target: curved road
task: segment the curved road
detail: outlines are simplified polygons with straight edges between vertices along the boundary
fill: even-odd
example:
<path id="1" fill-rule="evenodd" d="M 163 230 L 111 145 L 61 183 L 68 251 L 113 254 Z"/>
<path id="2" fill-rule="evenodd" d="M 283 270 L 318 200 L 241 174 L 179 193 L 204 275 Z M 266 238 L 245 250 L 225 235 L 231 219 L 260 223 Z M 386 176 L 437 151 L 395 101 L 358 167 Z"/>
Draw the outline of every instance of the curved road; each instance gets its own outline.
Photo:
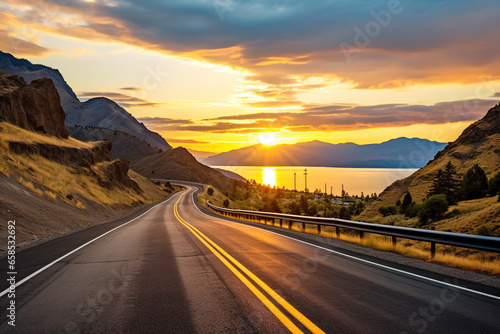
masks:
<path id="1" fill-rule="evenodd" d="M 17 254 L 17 281 L 27 278 L 15 291 L 15 327 L 10 326 L 6 313 L 9 306 L 6 259 L 0 261 L 2 278 L 0 333 L 310 333 L 496 333 L 500 332 L 500 291 L 415 269 L 408 268 L 336 249 L 332 246 L 315 245 L 282 232 L 269 231 L 265 226 L 229 221 L 203 213 L 193 203 L 193 187 L 132 217 L 60 238 Z"/>

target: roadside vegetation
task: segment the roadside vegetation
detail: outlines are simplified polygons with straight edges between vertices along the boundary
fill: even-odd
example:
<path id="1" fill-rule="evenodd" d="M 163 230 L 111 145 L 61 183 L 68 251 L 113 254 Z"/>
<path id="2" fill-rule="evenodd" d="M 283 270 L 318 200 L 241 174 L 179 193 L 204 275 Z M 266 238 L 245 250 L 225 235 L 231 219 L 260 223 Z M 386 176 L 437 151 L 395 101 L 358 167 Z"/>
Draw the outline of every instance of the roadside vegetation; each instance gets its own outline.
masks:
<path id="1" fill-rule="evenodd" d="M 483 169 L 476 164 L 467 171 L 463 178 L 459 179 L 453 165 L 449 162 L 444 169 L 438 171 L 434 178 L 433 183 L 424 200 L 420 204 L 413 201 L 411 193 L 406 192 L 402 201 L 398 200 L 395 204 L 380 206 L 378 211 L 382 216 L 372 218 L 368 221 L 377 223 L 390 221 L 399 225 L 423 228 L 432 228 L 439 230 L 488 236 L 500 237 L 500 196 L 498 196 L 500 188 L 500 170 L 488 179 Z"/>
<path id="2" fill-rule="evenodd" d="M 219 190 L 212 186 L 208 186 L 200 196 L 201 203 L 210 200 L 212 204 L 222 207 L 228 207 L 234 209 L 239 209 L 281 213 L 289 214 L 336 218 L 349 219 L 360 214 L 368 202 L 377 200 L 377 194 L 372 194 L 369 196 L 351 196 L 346 192 L 343 193 L 344 196 L 333 196 L 322 192 L 318 188 L 313 193 L 293 191 L 285 188 L 273 187 L 259 184 L 253 182 L 240 183 L 231 189 Z"/>
<path id="3" fill-rule="evenodd" d="M 396 203 L 379 207 L 380 215 L 367 220 L 372 223 L 439 230 L 443 231 L 500 237 L 500 203 L 497 195 L 500 188 L 500 173 L 489 179 L 485 179 L 478 166 L 474 166 L 463 180 L 458 180 L 450 163 L 446 168 L 438 174 L 428 195 L 421 203 L 416 203 L 408 192 Z M 206 186 L 199 199 L 203 205 L 206 199 L 216 206 L 229 208 L 283 213 L 288 214 L 339 218 L 357 220 L 365 207 L 377 201 L 377 194 L 353 196 L 344 191 L 341 196 L 333 196 L 324 193 L 319 189 L 313 192 L 299 192 L 257 184 L 252 181 L 242 186 L 220 191 L 212 186 Z M 429 243 L 403 239 L 399 239 L 394 247 L 391 238 L 368 234 L 361 240 L 356 232 L 343 230 L 340 235 L 340 239 L 372 248 L 396 253 L 428 261 L 436 262 L 463 269 L 476 271 L 494 275 L 500 275 L 500 254 L 442 245 L 436 245 L 436 254 L 431 260 Z M 307 226 L 302 230 L 301 224 L 292 224 L 289 229 L 317 235 L 316 225 Z M 334 228 L 324 227 L 320 236 L 331 238 L 338 238 Z"/>

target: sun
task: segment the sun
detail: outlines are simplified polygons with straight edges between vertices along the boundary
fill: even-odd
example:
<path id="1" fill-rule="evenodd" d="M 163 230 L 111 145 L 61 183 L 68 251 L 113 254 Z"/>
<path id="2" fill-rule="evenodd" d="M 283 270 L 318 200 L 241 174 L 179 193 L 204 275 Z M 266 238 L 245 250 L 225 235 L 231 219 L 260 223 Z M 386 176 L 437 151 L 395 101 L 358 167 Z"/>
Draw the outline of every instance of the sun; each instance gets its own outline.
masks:
<path id="1" fill-rule="evenodd" d="M 276 145 L 277 143 L 276 133 L 263 133 L 258 135 L 259 142 L 264 145 L 269 146 Z"/>

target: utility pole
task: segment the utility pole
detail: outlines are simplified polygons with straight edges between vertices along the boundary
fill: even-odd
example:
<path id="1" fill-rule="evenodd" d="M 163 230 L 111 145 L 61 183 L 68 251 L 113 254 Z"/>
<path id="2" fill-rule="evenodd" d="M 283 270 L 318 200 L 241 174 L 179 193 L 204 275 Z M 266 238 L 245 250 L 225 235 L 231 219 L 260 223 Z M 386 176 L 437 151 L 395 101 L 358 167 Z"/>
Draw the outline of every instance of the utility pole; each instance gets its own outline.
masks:
<path id="1" fill-rule="evenodd" d="M 296 191 L 296 172 L 294 172 L 294 191 Z"/>
<path id="2" fill-rule="evenodd" d="M 342 201 L 341 205 L 344 206 L 344 199 L 345 193 L 343 184 L 342 184 L 341 199 L 341 203 Z"/>
<path id="3" fill-rule="evenodd" d="M 307 189 L 307 178 L 308 172 L 307 174 L 307 169 L 304 169 L 305 183 L 305 189 Z"/>

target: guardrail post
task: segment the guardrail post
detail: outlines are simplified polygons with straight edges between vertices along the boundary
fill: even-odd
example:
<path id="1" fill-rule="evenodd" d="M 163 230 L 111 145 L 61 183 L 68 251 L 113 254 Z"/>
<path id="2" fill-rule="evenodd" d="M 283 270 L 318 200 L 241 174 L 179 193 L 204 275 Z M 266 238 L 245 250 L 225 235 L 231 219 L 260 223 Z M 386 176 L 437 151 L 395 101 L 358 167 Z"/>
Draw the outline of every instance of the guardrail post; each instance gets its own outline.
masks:
<path id="1" fill-rule="evenodd" d="M 282 227 L 283 221 L 284 220 L 280 218 L 279 221 L 279 225 L 281 229 Z"/>
<path id="2" fill-rule="evenodd" d="M 336 232 L 336 237 L 339 238 L 340 238 L 340 228 L 336 226 L 335 228 Z"/>
<path id="3" fill-rule="evenodd" d="M 397 238 L 394 236 L 390 237 L 392 238 L 392 244 L 395 248 L 397 242 Z M 389 225 L 394 226 L 394 222 L 390 222 Z"/>
<path id="4" fill-rule="evenodd" d="M 435 242 L 431 242 L 431 257 L 432 259 L 435 255 L 436 251 Z M 433 226 L 431 226 L 431 230 L 435 230 L 435 227 Z"/>
<path id="5" fill-rule="evenodd" d="M 320 235 L 321 233 L 321 225 L 319 224 L 317 224 L 317 234 Z"/>
<path id="6" fill-rule="evenodd" d="M 364 232 L 363 231 L 359 231 L 360 242 L 361 241 L 365 240 L 364 239 Z"/>

